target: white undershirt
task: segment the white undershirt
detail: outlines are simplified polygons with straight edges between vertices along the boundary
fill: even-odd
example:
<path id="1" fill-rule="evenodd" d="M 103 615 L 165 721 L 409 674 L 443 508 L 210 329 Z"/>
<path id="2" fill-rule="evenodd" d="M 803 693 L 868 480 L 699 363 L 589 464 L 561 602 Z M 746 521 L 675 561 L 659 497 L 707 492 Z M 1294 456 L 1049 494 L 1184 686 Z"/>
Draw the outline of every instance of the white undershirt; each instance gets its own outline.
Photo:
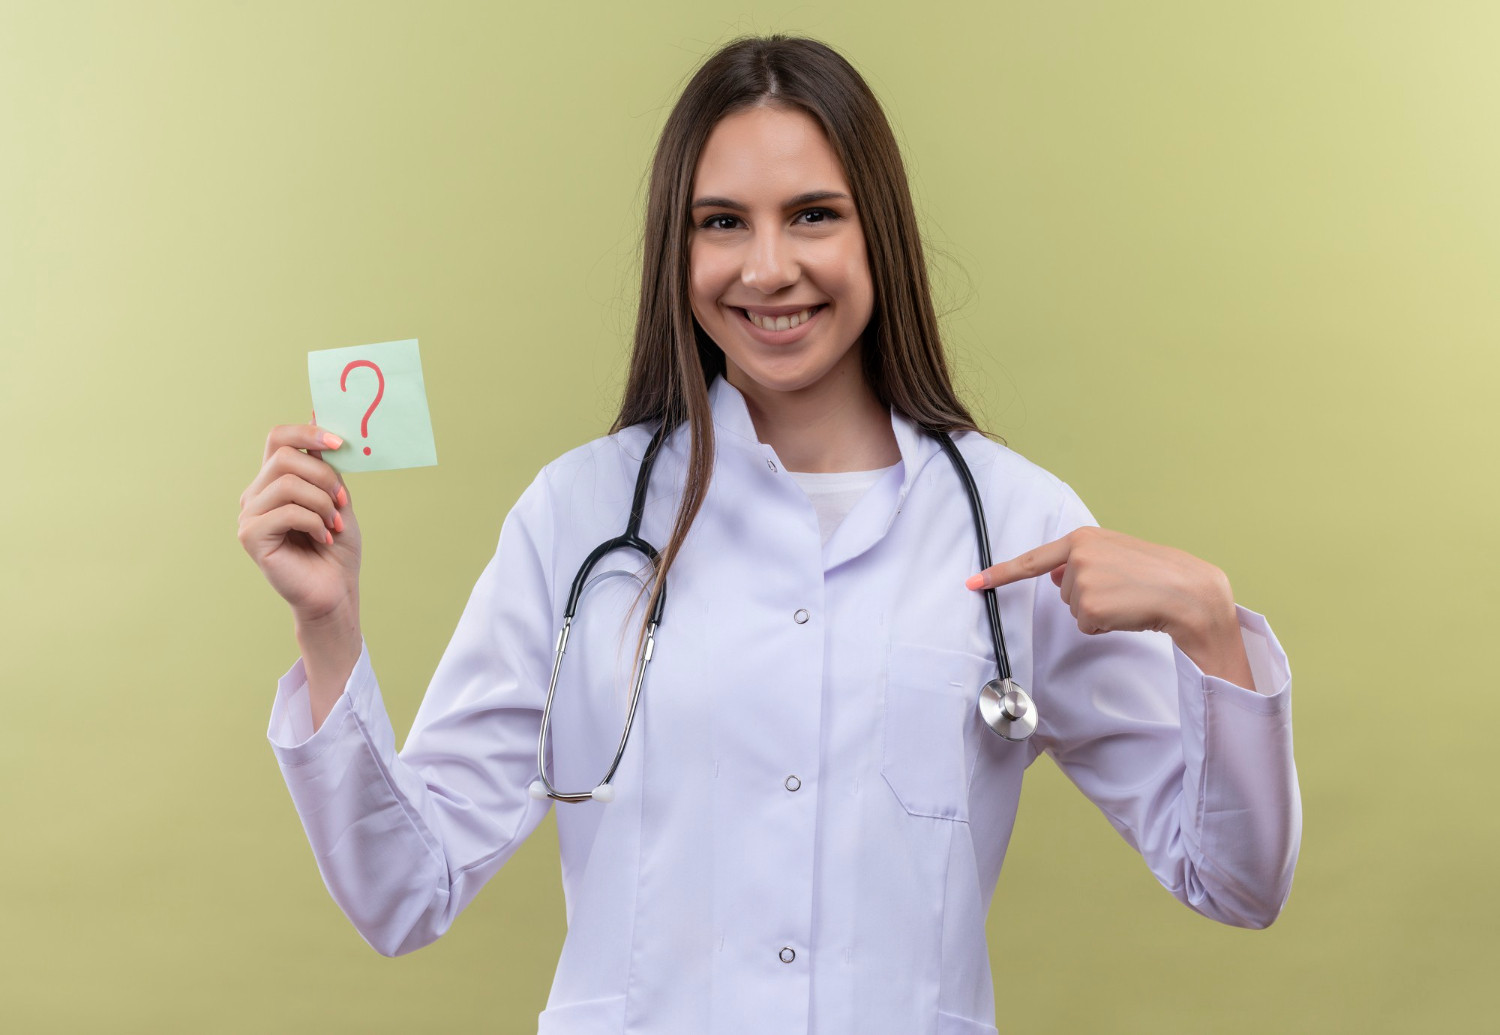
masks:
<path id="1" fill-rule="evenodd" d="M 813 504 L 819 521 L 822 541 L 825 545 L 834 531 L 852 508 L 882 476 L 897 465 L 876 470 L 824 473 L 788 472 L 806 493 Z"/>

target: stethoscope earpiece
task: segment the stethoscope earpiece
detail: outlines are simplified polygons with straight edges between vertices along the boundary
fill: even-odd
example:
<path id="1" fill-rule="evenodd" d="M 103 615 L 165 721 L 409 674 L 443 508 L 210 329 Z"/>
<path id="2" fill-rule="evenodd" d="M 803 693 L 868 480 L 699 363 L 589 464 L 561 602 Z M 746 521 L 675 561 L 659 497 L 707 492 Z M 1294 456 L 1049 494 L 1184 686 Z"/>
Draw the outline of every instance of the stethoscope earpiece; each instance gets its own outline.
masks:
<path id="1" fill-rule="evenodd" d="M 1037 725 L 1037 710 L 1029 695 L 1012 680 L 997 678 L 985 684 L 980 693 L 979 710 L 984 722 L 997 735 L 1009 741 L 1023 741 L 1032 735 Z"/>

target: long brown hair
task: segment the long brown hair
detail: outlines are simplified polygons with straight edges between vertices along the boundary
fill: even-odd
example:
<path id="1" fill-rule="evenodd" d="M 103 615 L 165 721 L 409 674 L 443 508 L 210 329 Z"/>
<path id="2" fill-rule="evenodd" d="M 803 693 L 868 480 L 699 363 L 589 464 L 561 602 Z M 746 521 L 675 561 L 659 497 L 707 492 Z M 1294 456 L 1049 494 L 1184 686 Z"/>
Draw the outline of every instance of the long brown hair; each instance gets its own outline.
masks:
<path id="1" fill-rule="evenodd" d="M 874 292 L 872 316 L 861 339 L 862 370 L 879 401 L 930 431 L 980 431 L 952 387 L 941 344 L 915 212 L 899 148 L 880 105 L 860 74 L 833 49 L 814 39 L 773 35 L 736 39 L 711 56 L 692 77 L 665 123 L 652 162 L 644 233 L 641 290 L 627 389 L 610 433 L 644 422 L 657 422 L 671 430 L 686 422 L 690 444 L 686 482 L 669 542 L 661 551 L 657 577 L 645 610 L 648 617 L 666 581 L 666 575 L 704 501 L 713 470 L 714 436 L 707 386 L 725 370 L 724 354 L 692 316 L 689 297 L 690 196 L 699 158 L 712 129 L 724 117 L 763 103 L 799 109 L 817 121 L 845 170 L 866 242 Z"/>

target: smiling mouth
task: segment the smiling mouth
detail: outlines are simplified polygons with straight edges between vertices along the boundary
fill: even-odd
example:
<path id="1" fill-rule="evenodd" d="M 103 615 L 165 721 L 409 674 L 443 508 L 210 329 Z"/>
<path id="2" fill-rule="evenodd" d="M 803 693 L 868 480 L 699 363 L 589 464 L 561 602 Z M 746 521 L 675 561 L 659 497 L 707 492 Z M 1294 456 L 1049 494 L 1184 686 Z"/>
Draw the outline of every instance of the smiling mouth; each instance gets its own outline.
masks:
<path id="1" fill-rule="evenodd" d="M 817 312 L 826 307 L 826 303 L 813 306 L 793 314 L 778 316 L 760 316 L 742 308 L 737 309 L 753 325 L 765 331 L 783 331 L 798 327 L 812 318 Z"/>

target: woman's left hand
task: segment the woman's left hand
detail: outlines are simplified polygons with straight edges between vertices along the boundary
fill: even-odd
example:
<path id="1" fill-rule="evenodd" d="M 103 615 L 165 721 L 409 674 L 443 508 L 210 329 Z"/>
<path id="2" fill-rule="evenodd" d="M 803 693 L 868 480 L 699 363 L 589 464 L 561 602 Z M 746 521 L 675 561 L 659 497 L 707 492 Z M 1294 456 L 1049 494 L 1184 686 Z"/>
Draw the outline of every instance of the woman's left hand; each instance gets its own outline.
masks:
<path id="1" fill-rule="evenodd" d="M 968 580 L 967 587 L 974 590 L 993 588 L 1049 572 L 1082 632 L 1092 635 L 1112 631 L 1164 631 L 1205 674 L 1219 676 L 1248 689 L 1254 685 L 1246 657 L 1231 586 L 1223 570 L 1186 552 L 1097 527 L 1085 526 L 1012 559 L 991 566 Z"/>

